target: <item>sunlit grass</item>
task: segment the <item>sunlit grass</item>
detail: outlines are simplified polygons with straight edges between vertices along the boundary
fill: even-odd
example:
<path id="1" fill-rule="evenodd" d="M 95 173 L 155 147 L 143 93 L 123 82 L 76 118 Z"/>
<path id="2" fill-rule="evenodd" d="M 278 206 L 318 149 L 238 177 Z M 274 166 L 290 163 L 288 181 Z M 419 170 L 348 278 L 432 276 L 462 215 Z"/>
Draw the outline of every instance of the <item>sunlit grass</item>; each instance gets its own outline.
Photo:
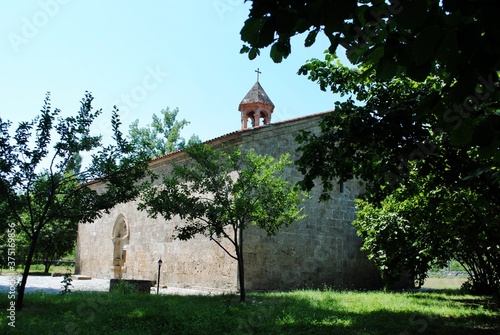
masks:
<path id="1" fill-rule="evenodd" d="M 74 265 L 51 265 L 48 273 L 49 275 L 55 272 L 64 274 L 69 272 L 70 273 L 74 273 Z M 44 275 L 44 265 L 40 264 L 35 264 L 30 267 L 30 275 Z M 5 275 L 13 274 L 17 273 L 18 274 L 22 274 L 24 270 L 24 268 L 20 267 L 13 271 L 6 269 L 2 269 L 2 274 Z"/>
<path id="2" fill-rule="evenodd" d="M 468 278 L 462 277 L 437 278 L 433 277 L 431 278 L 427 278 L 425 282 L 423 287 L 429 289 L 460 289 L 462 285 L 467 279 Z"/>
<path id="3" fill-rule="evenodd" d="M 52 295 L 40 293 L 27 294 L 25 310 L 16 314 L 16 329 L 8 326 L 5 312 L 8 301 L 6 296 L 0 296 L 1 312 L 0 333 L 5 334 L 122 334 L 332 334 L 498 334 L 498 321 L 500 314 L 495 303 L 489 298 L 461 294 L 457 291 L 402 293 L 380 292 L 348 292 L 303 290 L 294 292 L 250 293 L 246 304 L 239 303 L 237 296 L 230 295 L 216 296 L 164 296 L 133 294 L 90 293 L 76 292 L 66 295 Z"/>

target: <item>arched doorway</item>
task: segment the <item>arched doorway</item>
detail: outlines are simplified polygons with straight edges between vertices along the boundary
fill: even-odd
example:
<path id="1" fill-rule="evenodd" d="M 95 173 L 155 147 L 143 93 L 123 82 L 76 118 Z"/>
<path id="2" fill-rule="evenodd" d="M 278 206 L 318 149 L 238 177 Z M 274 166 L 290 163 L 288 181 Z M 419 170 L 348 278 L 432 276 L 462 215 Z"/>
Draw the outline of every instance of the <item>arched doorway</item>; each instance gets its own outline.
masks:
<path id="1" fill-rule="evenodd" d="M 114 224 L 112 234 L 112 241 L 114 246 L 113 251 L 113 262 L 114 278 L 121 279 L 124 271 L 125 266 L 126 262 L 126 250 L 129 243 L 129 239 L 130 233 L 129 226 L 123 214 L 119 214 Z"/>

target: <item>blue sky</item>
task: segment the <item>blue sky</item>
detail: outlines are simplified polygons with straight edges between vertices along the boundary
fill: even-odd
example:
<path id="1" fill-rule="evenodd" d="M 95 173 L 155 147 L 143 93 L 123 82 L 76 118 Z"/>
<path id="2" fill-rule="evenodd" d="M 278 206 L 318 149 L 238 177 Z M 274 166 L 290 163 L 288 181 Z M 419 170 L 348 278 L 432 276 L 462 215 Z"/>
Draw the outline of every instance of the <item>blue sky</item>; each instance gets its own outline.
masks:
<path id="1" fill-rule="evenodd" d="M 260 82 L 275 105 L 274 122 L 333 109 L 336 97 L 330 93 L 321 92 L 318 85 L 296 74 L 299 67 L 312 57 L 320 58 L 327 45 L 323 39 L 310 48 L 303 48 L 304 36 L 298 36 L 292 46 L 292 55 L 281 64 L 274 64 L 265 49 L 257 59 L 250 61 L 247 56 L 238 53 L 242 45 L 239 34 L 251 5 L 240 0 L 175 1 L 171 0 L 129 1 L 26 0 L 20 1 L 8 0 L 0 2 L 0 117 L 15 122 L 30 120 L 38 114 L 47 91 L 51 92 L 52 107 L 61 108 L 63 116 L 73 114 L 79 109 L 79 102 L 87 89 L 95 96 L 94 107 L 103 109 L 103 115 L 93 127 L 93 131 L 106 137 L 111 135 L 109 120 L 113 104 L 119 107 L 124 129 L 128 133 L 128 124 L 137 119 L 142 127 L 150 123 L 152 114 L 166 107 L 181 109 L 178 118 L 190 121 L 183 133 L 184 138 L 196 133 L 204 141 L 240 129 L 239 103 L 256 81 L 256 68 L 261 70 Z"/>

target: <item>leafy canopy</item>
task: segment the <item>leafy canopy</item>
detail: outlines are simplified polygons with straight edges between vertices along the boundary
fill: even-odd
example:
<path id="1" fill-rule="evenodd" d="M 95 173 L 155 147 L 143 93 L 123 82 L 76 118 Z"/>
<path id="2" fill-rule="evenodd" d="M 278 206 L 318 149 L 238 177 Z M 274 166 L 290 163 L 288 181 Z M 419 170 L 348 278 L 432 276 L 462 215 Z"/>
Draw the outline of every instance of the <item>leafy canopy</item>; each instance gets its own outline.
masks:
<path id="1" fill-rule="evenodd" d="M 91 222 L 118 203 L 130 201 L 140 193 L 135 183 L 146 175 L 146 158 L 141 151 L 136 151 L 124 138 L 119 129 L 120 121 L 116 107 L 113 111 L 111 122 L 114 143 L 107 145 L 103 144 L 100 136 L 91 135 L 90 128 L 96 118 L 101 114 L 101 110 L 94 111 L 92 106 L 93 96 L 87 92 L 81 102 L 81 107 L 76 116 L 59 117 L 60 110 L 52 108 L 48 93 L 39 116 L 31 121 L 21 122 L 11 136 L 10 127 L 11 123 L 0 120 L 0 218 L 5 219 L 19 231 L 23 231 L 30 243 L 16 307 L 20 310 L 23 306 L 24 290 L 31 265 L 40 237 L 60 223 Z M 87 167 L 78 171 L 74 170 L 78 165 L 75 155 L 88 152 L 92 159 Z M 99 181 L 104 187 L 94 187 Z"/>
<path id="2" fill-rule="evenodd" d="M 450 134 L 451 143 L 457 146 L 480 147 L 479 154 L 499 161 L 500 131 L 500 121 L 499 106 L 500 96 L 498 72 L 500 68 L 500 32 L 497 13 L 500 9 L 500 2 L 488 0 L 395 0 L 388 1 L 372 0 L 345 0 L 341 1 L 321 0 L 304 1 L 288 0 L 283 1 L 253 0 L 249 16 L 241 30 L 241 37 L 245 44 L 240 52 L 248 54 L 250 59 L 255 58 L 263 48 L 270 47 L 270 57 L 276 62 L 280 62 L 292 52 L 292 37 L 308 33 L 304 43 L 306 47 L 315 43 L 317 35 L 321 33 L 327 37 L 328 43 L 325 47 L 333 55 L 341 45 L 346 51 L 346 55 L 352 64 L 361 66 L 380 81 L 389 83 L 397 78 L 409 78 L 416 82 L 424 82 L 437 74 L 442 82 L 442 87 L 419 101 L 415 108 L 422 113 L 434 116 L 433 125 Z"/>
<path id="3" fill-rule="evenodd" d="M 35 252 L 34 256 L 36 260 L 42 261 L 45 267 L 45 273 L 48 273 L 50 267 L 53 261 L 64 256 L 73 250 L 76 244 L 77 233 L 78 229 L 78 218 L 57 219 L 52 220 L 49 224 L 46 224 L 40 232 L 37 239 Z M 38 193 L 42 190 L 46 189 L 52 185 L 49 181 L 50 176 L 49 172 L 44 170 L 38 175 L 33 189 Z M 42 199 L 36 195 L 33 198 L 31 211 L 40 213 L 43 210 L 38 206 L 45 206 L 47 201 L 46 195 Z M 33 240 L 33 232 L 27 229 L 18 231 L 19 236 L 25 239 L 28 243 Z M 29 212 L 25 212 L 21 214 L 24 222 L 30 222 Z M 78 182 L 76 178 L 72 178 L 74 182 L 70 187 L 74 189 L 79 186 Z M 69 171 L 64 174 L 69 178 L 73 171 Z M 16 244 L 16 250 L 22 252 L 20 243 L 19 249 Z M 28 248 L 24 253 L 27 254 Z"/>
<path id="4" fill-rule="evenodd" d="M 301 157 L 298 161 L 299 169 L 304 175 L 302 186 L 309 190 L 318 180 L 323 186 L 322 199 L 328 198 L 331 189 L 339 180 L 360 179 L 367 186 L 363 201 L 358 201 L 359 213 L 355 224 L 364 240 L 364 248 L 388 278 L 395 278 L 404 269 L 408 270 L 421 285 L 431 265 L 440 264 L 455 258 L 469 271 L 472 288 L 477 292 L 490 292 L 499 286 L 500 242 L 498 238 L 498 210 L 500 202 L 498 195 L 499 166 L 497 162 L 480 154 L 481 148 L 456 147 L 451 137 L 435 124 L 435 115 L 422 113 L 418 105 L 430 95 L 441 90 L 444 84 L 439 76 L 428 77 L 424 82 L 417 82 L 409 78 L 395 78 L 389 81 L 381 81 L 373 74 L 362 68 L 351 69 L 342 65 L 334 55 L 326 54 L 325 61 L 311 60 L 299 71 L 318 83 L 323 90 L 329 89 L 342 95 L 351 95 L 346 101 L 337 103 L 335 111 L 325 116 L 320 125 L 320 133 L 302 132 L 299 136 Z"/>
<path id="5" fill-rule="evenodd" d="M 308 75 L 310 79 L 319 83 L 322 89 L 349 96 L 346 101 L 336 103 L 335 111 L 326 115 L 320 123 L 320 133 L 303 132 L 297 137 L 300 147 L 301 156 L 297 163 L 304 177 L 301 185 L 306 189 L 311 189 L 318 177 L 323 186 L 322 200 L 328 198 L 330 190 L 339 180 L 343 182 L 352 179 L 362 179 L 366 186 L 366 196 L 379 200 L 394 190 L 409 174 L 409 161 L 418 161 L 432 155 L 438 142 L 446 138 L 440 129 L 431 127 L 436 118 L 432 115 L 419 113 L 418 104 L 430 94 L 439 90 L 443 84 L 439 77 L 430 77 L 422 83 L 416 82 L 408 78 L 395 78 L 390 81 L 381 81 L 372 73 L 368 73 L 362 69 L 345 67 L 334 55 L 326 54 L 324 61 L 313 59 L 300 69 L 300 73 Z"/>
<path id="6" fill-rule="evenodd" d="M 182 225 L 176 226 L 176 239 L 187 240 L 200 234 L 215 242 L 231 257 L 237 260 L 240 284 L 240 300 L 245 301 L 243 258 L 243 231 L 250 225 L 259 227 L 269 235 L 276 235 L 283 228 L 304 217 L 299 206 L 304 194 L 291 183 L 282 178 L 282 174 L 285 168 L 291 164 L 289 155 L 283 155 L 276 162 L 273 157 L 258 155 L 252 150 L 244 153 L 238 148 L 227 152 L 214 149 L 204 144 L 195 144 L 184 148 L 189 158 L 184 164 L 174 164 L 171 172 L 164 175 L 159 186 L 146 188 L 140 208 L 145 210 L 153 217 L 160 215 L 170 221 L 176 214 L 184 221 Z M 224 240 L 232 245 L 233 251 L 226 247 Z"/>
<path id="7" fill-rule="evenodd" d="M 384 199 L 379 205 L 363 200 L 358 200 L 357 205 L 360 210 L 357 219 L 354 223 L 364 241 L 363 248 L 382 270 L 383 274 L 389 278 L 397 278 L 401 269 L 407 269 L 416 280 L 418 284 L 422 285 L 432 265 L 444 266 L 449 260 L 456 260 L 465 268 L 469 275 L 468 289 L 481 294 L 493 294 L 500 288 L 500 199 L 497 188 L 492 187 L 492 173 L 484 173 L 478 178 L 463 179 L 448 169 L 437 169 L 430 173 L 425 172 L 424 166 L 413 165 L 407 182 Z M 458 152 L 450 147 L 436 153 L 442 162 L 460 158 L 465 168 L 474 169 L 476 164 L 481 164 L 473 155 Z"/>
<path id="8" fill-rule="evenodd" d="M 186 143 L 180 134 L 182 129 L 190 123 L 184 119 L 180 120 L 176 120 L 179 111 L 178 107 L 171 111 L 168 107 L 160 111 L 161 116 L 153 114 L 151 124 L 141 128 L 139 126 L 139 120 L 132 122 L 129 127 L 129 136 L 131 144 L 139 151 L 146 151 L 146 154 L 152 159 L 163 156 L 167 154 L 181 149 L 185 147 Z M 200 142 L 199 138 L 194 135 L 189 139 L 188 143 Z"/>
<path id="9" fill-rule="evenodd" d="M 301 217 L 301 211 L 297 206 L 301 200 L 301 192 L 280 176 L 286 166 L 291 164 L 289 155 L 285 155 L 275 162 L 273 157 L 257 155 L 253 150 L 243 154 L 239 148 L 227 153 L 221 150 L 215 150 L 204 144 L 194 144 L 184 149 L 191 159 L 183 165 L 174 165 L 172 172 L 163 176 L 161 187 L 151 187 L 145 193 L 142 209 L 146 209 L 151 216 L 163 215 L 167 220 L 178 214 L 187 224 L 176 228 L 178 232 L 177 239 L 186 240 L 199 233 L 214 239 L 222 237 L 230 239 L 232 243 L 238 243 L 232 236 L 227 234 L 226 228 L 230 227 L 235 230 L 245 228 L 249 225 L 254 225 L 263 229 L 270 235 L 276 234 L 282 226 L 287 226 Z"/>
<path id="10" fill-rule="evenodd" d="M 241 51 L 253 59 L 266 47 L 270 47 L 270 58 L 279 63 L 290 54 L 292 36 L 307 33 L 304 46 L 315 44 L 318 33 L 326 35 L 328 52 L 324 60 L 311 60 L 298 71 L 319 84 L 321 89 L 348 96 L 347 101 L 336 104 L 336 109 L 321 122 L 319 133 L 303 132 L 298 138 L 302 155 L 298 162 L 300 171 L 305 175 L 301 185 L 308 190 L 318 181 L 323 185 L 322 199 L 328 198 L 334 183 L 354 178 L 362 179 L 366 186 L 365 200 L 358 202 L 360 209 L 357 222 L 360 234 L 366 239 L 364 247 L 388 277 L 405 268 L 421 283 L 431 262 L 441 263 L 452 258 L 458 259 L 468 269 L 475 291 L 487 291 L 498 287 L 498 194 L 500 150 L 500 88 L 498 72 L 500 68 L 500 31 L 497 17 L 500 2 L 487 0 L 346 0 L 278 1 L 254 0 L 249 15 L 241 31 L 241 37 L 245 44 Z M 340 45 L 344 48 L 348 59 L 357 67 L 353 69 L 343 66 L 334 55 Z"/>

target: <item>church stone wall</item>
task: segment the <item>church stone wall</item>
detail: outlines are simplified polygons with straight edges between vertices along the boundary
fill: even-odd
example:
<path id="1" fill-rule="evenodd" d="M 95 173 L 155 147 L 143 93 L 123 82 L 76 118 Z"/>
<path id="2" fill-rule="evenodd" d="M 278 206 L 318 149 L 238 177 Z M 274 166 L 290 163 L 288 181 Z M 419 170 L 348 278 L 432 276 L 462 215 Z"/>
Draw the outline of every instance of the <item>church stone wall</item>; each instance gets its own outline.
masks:
<path id="1" fill-rule="evenodd" d="M 174 287 L 224 290 L 222 291 L 236 290 L 237 274 L 237 268 L 235 262 L 218 246 L 213 242 L 201 236 L 188 241 L 181 241 L 171 238 L 174 234 L 174 226 L 183 224 L 179 218 L 168 221 L 159 216 L 155 219 L 148 217 L 147 212 L 137 211 L 137 202 L 116 205 L 110 213 L 104 215 L 92 223 L 79 225 L 76 272 L 82 274 L 100 278 L 144 279 L 156 281 L 158 270 L 158 261 L 161 257 L 163 263 L 161 267 L 160 284 Z M 125 255 L 122 260 L 122 265 L 115 257 L 114 243 L 112 234 L 117 217 L 124 217 L 129 227 L 128 243 L 124 245 Z M 154 167 L 155 172 L 160 172 L 165 166 Z"/>
<path id="2" fill-rule="evenodd" d="M 332 192 L 330 201 L 318 202 L 320 190 L 319 186 L 312 190 L 311 197 L 303 203 L 305 219 L 295 223 L 273 237 L 269 237 L 262 231 L 255 227 L 245 232 L 245 253 L 244 251 L 246 287 L 251 290 L 289 289 L 325 286 L 339 288 L 376 288 L 382 285 L 378 270 L 359 249 L 362 242 L 352 224 L 357 215 L 353 199 L 362 191 L 360 186 L 355 180 L 344 184 L 342 193 L 339 186 Z M 270 155 L 276 158 L 285 153 L 290 153 L 293 162 L 300 157 L 296 151 L 297 145 L 295 138 L 300 130 L 318 131 L 318 123 L 320 115 L 291 122 L 272 124 L 260 130 L 243 133 L 242 142 L 245 147 L 253 147 L 257 153 Z M 285 178 L 294 182 L 301 180 L 301 175 L 294 167 L 285 171 Z"/>
<path id="3" fill-rule="evenodd" d="M 255 226 L 244 231 L 244 253 L 246 288 L 250 290 L 285 290 L 289 289 L 326 286 L 340 288 L 373 288 L 381 286 L 378 270 L 359 250 L 361 241 L 351 223 L 355 218 L 354 198 L 361 190 L 357 182 L 351 181 L 344 185 L 343 193 L 338 187 L 332 194 L 332 201 L 318 203 L 319 188 L 312 191 L 312 198 L 304 202 L 306 218 L 293 224 L 273 237 L 269 237 Z M 102 278 L 148 279 L 156 281 L 158 265 L 157 261 L 161 257 L 163 264 L 161 268 L 161 285 L 236 291 L 237 287 L 237 263 L 216 244 L 203 236 L 187 241 L 172 240 L 175 226 L 183 223 L 177 218 L 167 222 L 160 216 L 155 219 L 149 218 L 146 212 L 138 211 L 136 201 L 120 204 L 91 224 L 79 224 L 76 273 Z M 243 145 L 243 151 L 253 147 L 257 153 L 278 156 L 289 151 L 294 161 L 297 157 L 295 137 L 301 129 L 316 130 L 320 115 L 292 121 L 272 124 L 259 128 L 241 131 L 213 140 L 212 144 Z M 170 162 L 184 160 L 186 155 L 177 153 L 152 162 L 152 167 L 156 172 L 168 173 Z M 302 175 L 294 168 L 288 168 L 285 177 L 294 182 L 299 180 Z M 122 217 L 129 229 L 116 229 Z"/>

